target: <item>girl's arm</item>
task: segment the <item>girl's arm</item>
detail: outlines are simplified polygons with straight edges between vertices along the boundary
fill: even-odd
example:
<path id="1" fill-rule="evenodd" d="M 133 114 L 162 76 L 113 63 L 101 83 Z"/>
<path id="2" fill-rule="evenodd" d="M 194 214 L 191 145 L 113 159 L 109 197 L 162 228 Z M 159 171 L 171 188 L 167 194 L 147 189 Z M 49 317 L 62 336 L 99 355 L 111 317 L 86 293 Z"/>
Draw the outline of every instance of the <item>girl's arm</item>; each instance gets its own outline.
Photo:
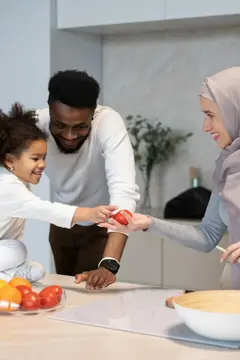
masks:
<path id="1" fill-rule="evenodd" d="M 53 203 L 49 201 L 43 200 L 31 193 L 23 183 L 17 179 L 11 179 L 11 181 L 1 185 L 0 194 L 0 217 L 15 217 L 27 219 L 33 219 L 47 222 L 63 228 L 71 228 L 72 225 L 77 222 L 88 222 L 88 221 L 97 223 L 107 219 L 111 212 L 117 208 L 114 206 L 101 206 L 94 208 L 81 208 L 74 206 L 67 205 L 55 202 Z"/>

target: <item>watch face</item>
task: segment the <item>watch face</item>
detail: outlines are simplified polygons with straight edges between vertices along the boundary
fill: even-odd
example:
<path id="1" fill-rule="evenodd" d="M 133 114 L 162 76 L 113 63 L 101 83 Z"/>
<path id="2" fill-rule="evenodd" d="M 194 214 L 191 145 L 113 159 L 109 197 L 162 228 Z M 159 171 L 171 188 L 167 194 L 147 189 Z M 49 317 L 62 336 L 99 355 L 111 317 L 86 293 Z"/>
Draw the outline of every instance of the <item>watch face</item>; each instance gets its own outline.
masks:
<path id="1" fill-rule="evenodd" d="M 119 269 L 120 266 L 119 265 L 117 261 L 110 259 L 106 259 L 104 260 L 103 260 L 100 266 L 102 266 L 109 270 L 110 271 L 114 274 L 116 274 Z"/>

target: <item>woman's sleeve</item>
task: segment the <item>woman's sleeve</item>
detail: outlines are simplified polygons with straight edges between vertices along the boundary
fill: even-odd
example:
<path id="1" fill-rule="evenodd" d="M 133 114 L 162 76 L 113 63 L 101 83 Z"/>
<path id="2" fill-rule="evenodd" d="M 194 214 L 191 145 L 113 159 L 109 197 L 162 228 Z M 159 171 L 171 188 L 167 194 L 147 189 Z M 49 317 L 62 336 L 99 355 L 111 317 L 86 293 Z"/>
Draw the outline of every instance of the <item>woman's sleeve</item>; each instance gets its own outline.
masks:
<path id="1" fill-rule="evenodd" d="M 210 200 L 203 219 L 200 225 L 195 226 L 191 225 L 184 225 L 176 223 L 158 219 L 153 218 L 153 222 L 147 231 L 165 237 L 182 245 L 186 247 L 194 249 L 201 252 L 209 252 L 215 248 L 221 240 L 227 228 L 228 227 L 224 224 L 219 215 L 219 203 L 220 199 L 218 195 L 212 193 Z"/>

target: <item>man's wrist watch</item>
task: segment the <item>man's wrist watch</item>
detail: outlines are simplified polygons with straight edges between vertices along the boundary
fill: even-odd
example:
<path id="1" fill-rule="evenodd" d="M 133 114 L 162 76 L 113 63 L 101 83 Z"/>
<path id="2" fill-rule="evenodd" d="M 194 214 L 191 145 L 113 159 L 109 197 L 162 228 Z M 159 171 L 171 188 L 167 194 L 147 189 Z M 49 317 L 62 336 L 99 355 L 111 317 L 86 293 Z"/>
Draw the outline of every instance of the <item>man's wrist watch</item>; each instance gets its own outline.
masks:
<path id="1" fill-rule="evenodd" d="M 120 263 L 115 259 L 110 257 L 105 257 L 99 262 L 98 267 L 103 267 L 110 271 L 111 272 L 115 275 L 116 275 L 120 267 Z"/>

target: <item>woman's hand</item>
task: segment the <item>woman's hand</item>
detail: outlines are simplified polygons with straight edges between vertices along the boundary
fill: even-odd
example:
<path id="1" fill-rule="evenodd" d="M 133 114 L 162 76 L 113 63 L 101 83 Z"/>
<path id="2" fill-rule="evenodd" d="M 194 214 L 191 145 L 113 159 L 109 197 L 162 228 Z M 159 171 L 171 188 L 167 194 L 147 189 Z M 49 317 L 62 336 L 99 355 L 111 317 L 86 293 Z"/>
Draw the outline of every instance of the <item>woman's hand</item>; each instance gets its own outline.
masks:
<path id="1" fill-rule="evenodd" d="M 221 262 L 225 261 L 229 256 L 229 262 L 232 264 L 237 264 L 235 263 L 240 262 L 240 241 L 229 246 L 224 253 L 221 259 Z"/>
<path id="2" fill-rule="evenodd" d="M 132 217 L 123 211 L 120 211 L 123 216 L 125 217 L 128 222 L 128 225 L 122 225 L 112 218 L 110 218 L 108 222 L 106 222 L 98 224 L 99 227 L 103 227 L 117 232 L 122 232 L 126 233 L 138 231 L 143 230 L 147 230 L 151 224 L 152 223 L 152 219 L 146 215 L 135 213 L 132 214 Z"/>

